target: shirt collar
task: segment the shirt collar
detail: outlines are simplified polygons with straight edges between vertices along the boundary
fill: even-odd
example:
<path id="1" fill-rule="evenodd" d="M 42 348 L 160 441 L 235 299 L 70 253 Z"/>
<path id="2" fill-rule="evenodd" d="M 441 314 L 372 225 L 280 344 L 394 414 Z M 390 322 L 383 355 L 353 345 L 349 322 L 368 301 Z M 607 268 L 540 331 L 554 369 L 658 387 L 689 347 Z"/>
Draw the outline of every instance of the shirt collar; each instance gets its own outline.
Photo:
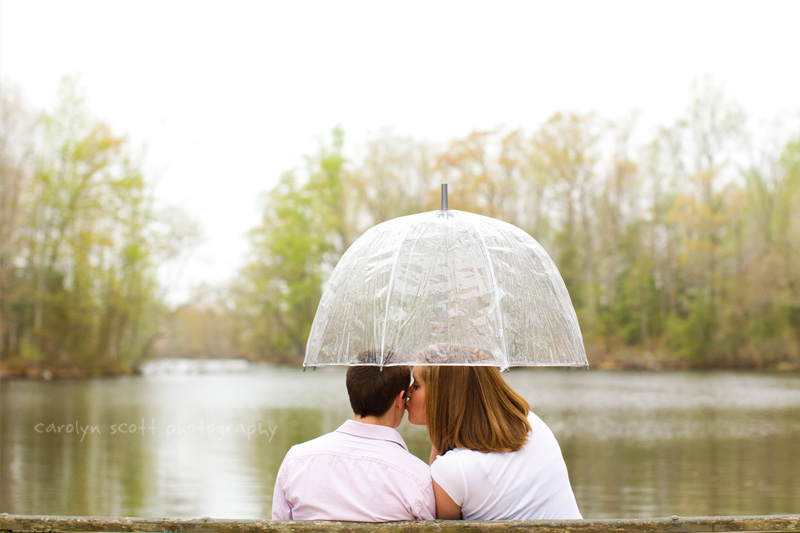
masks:
<path id="1" fill-rule="evenodd" d="M 386 426 L 362 423 L 351 419 L 344 422 L 336 431 L 360 437 L 388 441 L 393 442 L 397 444 L 407 451 L 409 451 L 401 435 L 393 428 Z"/>

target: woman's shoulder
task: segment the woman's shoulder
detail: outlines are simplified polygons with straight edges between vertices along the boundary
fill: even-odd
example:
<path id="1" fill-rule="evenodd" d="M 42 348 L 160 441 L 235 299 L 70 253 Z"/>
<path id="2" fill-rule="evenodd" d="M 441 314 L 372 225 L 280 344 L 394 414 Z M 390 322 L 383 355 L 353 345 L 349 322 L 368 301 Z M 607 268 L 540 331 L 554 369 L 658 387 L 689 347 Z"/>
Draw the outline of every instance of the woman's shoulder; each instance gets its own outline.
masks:
<path id="1" fill-rule="evenodd" d="M 545 422 L 537 415 L 533 411 L 529 411 L 527 418 L 532 430 L 532 434 L 535 435 L 538 433 L 543 433 L 547 434 L 552 435 L 552 432 Z"/>
<path id="2" fill-rule="evenodd" d="M 468 465 L 470 462 L 464 452 L 470 452 L 472 451 L 460 448 L 454 448 L 438 456 L 434 462 L 430 464 L 430 472 L 435 481 L 443 477 L 449 477 L 458 474 L 458 477 L 462 477 L 460 473 L 464 471 L 464 464 Z"/>
<path id="3" fill-rule="evenodd" d="M 528 421 L 532 424 L 535 423 L 539 424 L 544 425 L 544 423 L 538 415 L 532 411 L 529 411 L 527 417 Z"/>
<path id="4" fill-rule="evenodd" d="M 481 453 L 470 449 L 462 448 L 457 447 L 450 450 L 439 456 L 437 462 L 443 458 L 447 463 L 456 463 L 462 460 L 468 458 L 472 454 Z"/>
<path id="5" fill-rule="evenodd" d="M 545 422 L 534 413 L 530 412 L 528 416 L 528 420 L 531 426 L 531 430 L 526 443 L 522 450 L 523 455 L 531 456 L 539 458 L 544 454 L 550 456 L 561 455 L 560 448 L 555 435 Z"/>
<path id="6" fill-rule="evenodd" d="M 443 460 L 442 466 L 451 466 L 457 464 L 461 466 L 479 463 L 492 463 L 497 461 L 510 460 L 516 452 L 483 452 L 465 448 L 455 447 L 439 457 L 436 462 Z M 552 432 L 542 419 L 532 411 L 529 411 L 527 418 L 532 430 L 528 440 L 534 440 L 543 436 L 552 436 Z"/>
<path id="7" fill-rule="evenodd" d="M 485 461 L 490 454 L 465 448 L 460 448 L 456 447 L 439 456 L 435 462 L 431 466 L 432 470 L 436 464 L 441 469 L 452 469 L 457 468 L 462 471 L 477 463 Z"/>
<path id="8" fill-rule="evenodd" d="M 431 465 L 431 476 L 441 485 L 441 481 L 450 480 L 450 487 L 454 484 L 463 483 L 470 485 L 485 483 L 489 473 L 498 470 L 497 457 L 505 454 L 493 452 L 486 453 L 464 448 L 454 448 L 439 457 Z"/>

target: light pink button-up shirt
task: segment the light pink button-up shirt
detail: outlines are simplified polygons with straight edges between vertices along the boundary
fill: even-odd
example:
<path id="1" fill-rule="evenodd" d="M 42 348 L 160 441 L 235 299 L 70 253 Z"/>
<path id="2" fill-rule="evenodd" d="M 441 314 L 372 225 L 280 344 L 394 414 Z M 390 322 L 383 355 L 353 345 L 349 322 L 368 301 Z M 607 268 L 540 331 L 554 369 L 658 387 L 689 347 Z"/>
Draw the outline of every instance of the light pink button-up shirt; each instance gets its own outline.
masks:
<path id="1" fill-rule="evenodd" d="M 293 446 L 287 453 L 277 475 L 273 497 L 272 518 L 276 520 L 326 520 L 375 522 L 405 520 L 435 520 L 435 504 L 429 466 L 410 453 L 400 434 L 393 428 L 348 420 L 333 432 L 307 442 Z"/>

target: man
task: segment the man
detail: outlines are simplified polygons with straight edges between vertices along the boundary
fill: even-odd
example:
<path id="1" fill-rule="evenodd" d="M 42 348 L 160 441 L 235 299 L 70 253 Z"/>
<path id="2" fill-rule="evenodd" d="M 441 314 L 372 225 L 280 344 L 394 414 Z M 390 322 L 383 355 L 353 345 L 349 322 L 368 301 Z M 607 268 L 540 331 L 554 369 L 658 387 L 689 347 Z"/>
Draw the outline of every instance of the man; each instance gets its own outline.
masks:
<path id="1" fill-rule="evenodd" d="M 401 436 L 395 429 L 401 422 L 405 411 L 405 392 L 410 382 L 410 368 L 406 366 L 350 366 L 347 371 L 346 384 L 354 416 L 333 432 L 292 447 L 285 457 L 277 476 L 273 498 L 272 519 L 277 520 L 326 520 L 376 522 L 406 520 L 435 520 L 435 504 L 429 466 L 411 454 Z M 356 364 L 374 363 L 379 360 L 380 350 L 367 350 L 359 354 Z M 389 362 L 393 354 L 389 352 L 385 362 Z"/>

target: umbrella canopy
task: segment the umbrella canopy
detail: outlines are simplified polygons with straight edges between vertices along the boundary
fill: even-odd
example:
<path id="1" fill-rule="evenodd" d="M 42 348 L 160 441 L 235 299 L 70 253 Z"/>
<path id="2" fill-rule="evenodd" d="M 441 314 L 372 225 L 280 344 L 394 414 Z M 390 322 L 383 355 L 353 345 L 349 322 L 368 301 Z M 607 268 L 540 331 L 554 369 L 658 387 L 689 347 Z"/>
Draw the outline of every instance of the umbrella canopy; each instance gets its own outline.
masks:
<path id="1" fill-rule="evenodd" d="M 510 366 L 588 366 L 578 321 L 565 285 L 553 261 L 539 243 L 518 227 L 492 218 L 455 210 L 442 210 L 392 219 L 371 228 L 355 241 L 338 262 L 323 292 L 307 344 L 304 366 L 365 364 L 355 356 L 368 349 L 395 353 L 388 365 L 412 364 L 465 364 L 457 361 L 417 361 L 419 353 L 431 344 L 457 344 L 471 346 L 491 355 L 484 363 L 506 369 Z"/>

